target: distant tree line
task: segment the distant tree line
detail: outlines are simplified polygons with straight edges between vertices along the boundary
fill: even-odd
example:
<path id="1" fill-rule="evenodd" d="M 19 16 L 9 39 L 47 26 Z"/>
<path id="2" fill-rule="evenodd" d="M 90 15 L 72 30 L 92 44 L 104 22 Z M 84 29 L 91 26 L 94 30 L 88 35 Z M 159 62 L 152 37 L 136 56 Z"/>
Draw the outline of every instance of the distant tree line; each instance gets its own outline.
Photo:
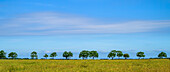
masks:
<path id="1" fill-rule="evenodd" d="M 94 59 L 99 57 L 99 55 L 97 51 L 92 51 L 84 50 L 79 53 L 79 58 L 86 59 L 89 57 L 90 58 Z M 118 58 L 123 57 L 126 59 L 130 57 L 128 53 L 124 53 L 124 55 L 122 51 L 120 51 L 112 50 L 108 55 L 107 57 L 113 59 L 117 56 Z M 71 59 L 69 58 L 73 57 L 73 53 L 71 51 L 67 52 L 69 51 L 65 51 L 63 54 L 63 57 L 65 57 L 65 59 Z M 51 53 L 50 55 L 46 54 L 43 56 L 46 60 L 49 56 L 50 57 L 53 59 L 57 56 L 57 53 L 55 52 Z M 16 59 L 18 55 L 16 52 L 12 52 L 8 54 L 8 57 L 12 59 Z M 6 59 L 7 58 L 6 55 L 6 51 L 5 53 L 2 49 L 0 52 L 0 59 Z M 142 51 L 138 52 L 137 51 L 136 56 L 140 59 L 145 57 L 144 52 L 140 52 Z M 32 53 L 31 51 L 31 59 L 38 59 L 38 57 L 37 52 L 33 51 Z M 160 58 L 164 58 L 167 57 L 167 54 L 164 52 L 162 52 L 158 54 L 159 59 Z"/>

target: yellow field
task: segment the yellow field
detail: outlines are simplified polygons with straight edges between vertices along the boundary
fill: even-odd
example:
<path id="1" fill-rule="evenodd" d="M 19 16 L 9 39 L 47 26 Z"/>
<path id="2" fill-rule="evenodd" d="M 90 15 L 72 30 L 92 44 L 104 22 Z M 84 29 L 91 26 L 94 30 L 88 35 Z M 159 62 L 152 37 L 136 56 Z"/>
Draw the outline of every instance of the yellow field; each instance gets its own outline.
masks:
<path id="1" fill-rule="evenodd" d="M 150 59 L 146 60 L 0 60 L 0 72 L 71 72 L 104 72 L 108 71 L 106 72 L 170 72 L 170 60 L 168 59 Z"/>

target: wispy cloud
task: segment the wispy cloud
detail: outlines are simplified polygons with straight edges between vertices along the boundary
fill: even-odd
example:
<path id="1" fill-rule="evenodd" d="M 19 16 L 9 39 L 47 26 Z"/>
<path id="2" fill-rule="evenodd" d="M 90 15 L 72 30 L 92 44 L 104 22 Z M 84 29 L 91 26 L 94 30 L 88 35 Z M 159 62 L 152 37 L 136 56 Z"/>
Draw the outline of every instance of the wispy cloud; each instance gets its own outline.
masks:
<path id="1" fill-rule="evenodd" d="M 48 12 L 45 12 L 41 13 L 34 13 L 21 15 L 15 18 L 4 19 L 0 19 L 0 35 L 47 35 L 66 34 L 89 34 L 112 33 L 130 33 L 147 32 L 156 31 L 161 28 L 163 28 L 170 27 L 170 20 L 154 21 L 134 21 L 115 23 L 107 24 L 107 22 L 101 21 L 95 19 L 82 17 L 77 16 L 73 15 L 58 13 Z"/>

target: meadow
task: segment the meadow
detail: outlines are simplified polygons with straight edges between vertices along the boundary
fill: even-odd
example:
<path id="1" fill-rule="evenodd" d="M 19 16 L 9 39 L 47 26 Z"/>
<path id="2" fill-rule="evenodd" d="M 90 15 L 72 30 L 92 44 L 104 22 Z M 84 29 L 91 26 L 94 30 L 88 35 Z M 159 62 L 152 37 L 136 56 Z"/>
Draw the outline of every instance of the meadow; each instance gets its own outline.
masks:
<path id="1" fill-rule="evenodd" d="M 170 72 L 170 60 L 168 59 L 144 59 L 140 60 L 0 60 L 0 72 Z"/>

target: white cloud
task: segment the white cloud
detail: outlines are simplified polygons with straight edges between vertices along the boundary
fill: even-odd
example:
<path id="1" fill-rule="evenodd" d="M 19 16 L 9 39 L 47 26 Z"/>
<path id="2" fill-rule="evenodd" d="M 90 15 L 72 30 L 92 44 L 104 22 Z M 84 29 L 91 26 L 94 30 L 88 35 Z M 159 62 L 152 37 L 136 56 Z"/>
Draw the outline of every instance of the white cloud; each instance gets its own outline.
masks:
<path id="1" fill-rule="evenodd" d="M 97 34 L 104 33 L 130 33 L 147 32 L 156 31 L 161 28 L 163 28 L 170 27 L 170 20 L 154 21 L 134 21 L 115 23 L 107 24 L 107 22 L 101 21 L 94 19 L 76 16 L 74 15 L 65 14 L 48 12 L 43 12 L 45 13 L 34 13 L 21 15 L 15 18 L 5 19 L 0 19 L 0 35 L 47 35 L 66 34 L 94 34 L 99 33 Z"/>

